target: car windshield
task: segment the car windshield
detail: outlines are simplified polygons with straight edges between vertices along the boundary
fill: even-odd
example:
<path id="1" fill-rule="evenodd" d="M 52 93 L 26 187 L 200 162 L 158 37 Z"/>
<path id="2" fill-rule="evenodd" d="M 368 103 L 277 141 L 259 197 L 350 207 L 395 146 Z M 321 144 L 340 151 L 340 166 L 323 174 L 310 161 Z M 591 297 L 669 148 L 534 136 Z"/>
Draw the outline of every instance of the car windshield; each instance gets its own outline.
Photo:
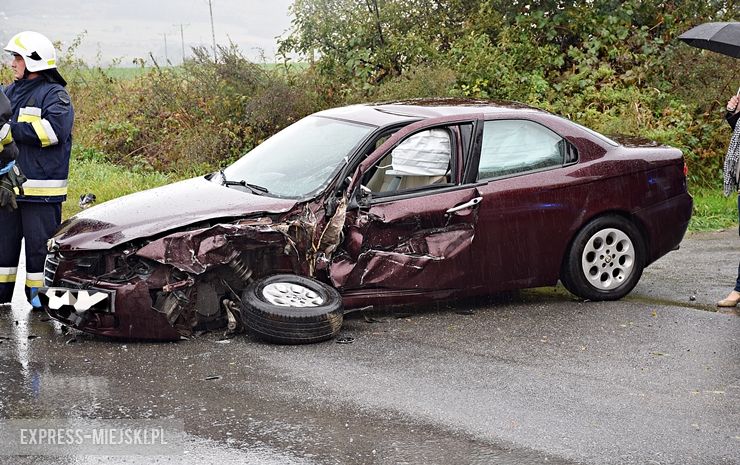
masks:
<path id="1" fill-rule="evenodd" d="M 264 188 L 267 195 L 294 198 L 303 198 L 326 187 L 335 172 L 356 147 L 374 130 L 374 126 L 365 125 L 318 116 L 310 116 L 299 121 L 276 134 L 246 154 L 233 164 L 224 170 L 225 179 L 231 182 L 240 181 Z"/>

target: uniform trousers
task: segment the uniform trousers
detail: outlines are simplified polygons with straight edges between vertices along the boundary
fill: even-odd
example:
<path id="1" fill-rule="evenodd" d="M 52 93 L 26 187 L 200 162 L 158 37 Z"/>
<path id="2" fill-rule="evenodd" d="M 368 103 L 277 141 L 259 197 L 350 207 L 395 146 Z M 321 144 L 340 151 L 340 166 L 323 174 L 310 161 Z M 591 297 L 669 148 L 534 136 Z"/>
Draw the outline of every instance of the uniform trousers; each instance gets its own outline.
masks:
<path id="1" fill-rule="evenodd" d="M 33 304 L 37 302 L 36 295 L 37 289 L 43 286 L 43 278 L 44 264 L 47 252 L 47 242 L 54 234 L 59 227 L 61 220 L 61 203 L 28 202 L 18 201 L 18 208 L 11 212 L 0 210 L 0 303 L 11 303 L 14 288 L 21 249 L 21 241 L 25 239 L 26 276 L 25 285 L 26 298 Z"/>

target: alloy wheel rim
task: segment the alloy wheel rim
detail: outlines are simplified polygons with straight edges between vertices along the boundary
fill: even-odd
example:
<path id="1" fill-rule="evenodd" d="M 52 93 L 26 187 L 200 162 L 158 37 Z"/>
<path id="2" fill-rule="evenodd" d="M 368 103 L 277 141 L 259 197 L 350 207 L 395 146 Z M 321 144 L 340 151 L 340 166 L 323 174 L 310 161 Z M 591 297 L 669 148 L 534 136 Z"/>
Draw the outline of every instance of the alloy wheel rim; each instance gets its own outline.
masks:
<path id="1" fill-rule="evenodd" d="M 278 283 L 269 284 L 263 288 L 262 292 L 265 299 L 271 304 L 284 307 L 315 307 L 323 304 L 324 300 L 318 293 L 302 285 L 291 283 Z"/>
<path id="2" fill-rule="evenodd" d="M 589 238 L 583 251 L 581 261 L 583 274 L 589 283 L 597 289 L 605 291 L 612 290 L 622 285 L 630 277 L 634 270 L 635 260 L 635 251 L 634 246 L 629 236 L 619 229 L 607 228 L 597 232 Z"/>

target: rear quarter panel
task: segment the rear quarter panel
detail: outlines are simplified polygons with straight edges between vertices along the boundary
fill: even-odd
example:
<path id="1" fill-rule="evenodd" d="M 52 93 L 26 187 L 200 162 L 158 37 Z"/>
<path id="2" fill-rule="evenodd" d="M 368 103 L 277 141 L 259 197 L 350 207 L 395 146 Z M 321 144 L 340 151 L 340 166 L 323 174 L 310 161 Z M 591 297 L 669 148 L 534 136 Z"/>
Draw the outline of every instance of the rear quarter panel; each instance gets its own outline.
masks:
<path id="1" fill-rule="evenodd" d="M 582 225 L 591 218 L 610 211 L 630 217 L 644 233 L 647 250 L 647 264 L 651 263 L 672 250 L 678 247 L 687 229 L 693 206 L 692 199 L 688 193 L 684 171 L 684 160 L 680 150 L 641 138 L 619 136 L 615 138 L 621 145 L 614 146 L 568 121 L 553 115 L 545 115 L 541 120 L 575 145 L 579 151 L 579 162 L 569 175 L 588 181 L 591 187 L 584 203 L 584 216 L 578 224 Z M 593 195 L 593 190 L 598 191 L 599 195 Z"/>
<path id="2" fill-rule="evenodd" d="M 636 147 L 614 146 L 561 118 L 549 115 L 535 115 L 533 119 L 553 129 L 576 146 L 580 155 L 577 164 L 551 170 L 491 181 L 479 187 L 489 205 L 496 205 L 484 211 L 480 223 L 484 227 L 481 231 L 486 243 L 480 252 L 495 263 L 483 271 L 484 285 L 492 292 L 509 289 L 550 285 L 558 281 L 563 260 L 576 233 L 591 220 L 604 214 L 618 214 L 633 220 L 644 234 L 648 264 L 676 247 L 683 237 L 691 214 L 691 197 L 687 194 L 681 151 L 668 147 Z"/>
<path id="3" fill-rule="evenodd" d="M 643 233 L 647 249 L 646 265 L 651 263 L 677 247 L 685 234 L 691 216 L 692 200 L 687 191 L 683 157 L 678 149 L 664 146 L 646 147 L 630 147 L 620 146 L 609 149 L 600 157 L 583 160 L 570 174 L 587 181 L 588 188 L 584 192 L 583 218 L 577 223 L 582 225 L 597 216 L 611 212 L 624 215 L 633 220 Z"/>

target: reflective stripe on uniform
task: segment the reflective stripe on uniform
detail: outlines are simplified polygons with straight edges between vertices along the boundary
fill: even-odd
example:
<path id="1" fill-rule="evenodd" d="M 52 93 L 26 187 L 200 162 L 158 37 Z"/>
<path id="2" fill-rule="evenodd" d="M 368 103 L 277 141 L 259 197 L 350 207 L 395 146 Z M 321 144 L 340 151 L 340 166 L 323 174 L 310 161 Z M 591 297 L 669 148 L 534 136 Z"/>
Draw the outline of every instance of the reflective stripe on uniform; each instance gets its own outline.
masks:
<path id="1" fill-rule="evenodd" d="M 19 114 L 17 121 L 20 123 L 23 122 L 30 123 L 41 120 L 41 108 L 37 107 L 24 107 L 20 109 Z"/>
<path id="2" fill-rule="evenodd" d="M 26 276 L 25 286 L 30 288 L 34 287 L 38 288 L 43 286 L 43 271 L 38 273 L 27 273 Z"/>
<path id="3" fill-rule="evenodd" d="M 16 278 L 17 271 L 17 267 L 0 267 L 0 283 L 6 283 L 15 282 Z"/>
<path id="4" fill-rule="evenodd" d="M 33 128 L 35 132 L 41 143 L 42 147 L 46 147 L 58 144 L 58 139 L 56 134 L 53 129 L 48 120 L 44 119 L 41 119 L 36 121 L 31 122 Z"/>
<path id="5" fill-rule="evenodd" d="M 4 146 L 12 142 L 12 134 L 10 131 L 10 125 L 6 123 L 0 129 L 0 146 Z"/>
<path id="6" fill-rule="evenodd" d="M 47 147 L 58 143 L 58 138 L 49 121 L 41 118 L 41 109 L 38 107 L 25 107 L 20 109 L 18 118 L 18 122 L 32 123 L 31 124 L 34 130 L 41 143 L 42 147 Z"/>
<path id="7" fill-rule="evenodd" d="M 68 183 L 67 180 L 41 180 L 29 179 L 22 185 L 24 192 L 24 196 L 59 196 L 67 194 L 67 187 Z M 19 194 L 18 188 L 14 188 L 17 195 Z"/>

